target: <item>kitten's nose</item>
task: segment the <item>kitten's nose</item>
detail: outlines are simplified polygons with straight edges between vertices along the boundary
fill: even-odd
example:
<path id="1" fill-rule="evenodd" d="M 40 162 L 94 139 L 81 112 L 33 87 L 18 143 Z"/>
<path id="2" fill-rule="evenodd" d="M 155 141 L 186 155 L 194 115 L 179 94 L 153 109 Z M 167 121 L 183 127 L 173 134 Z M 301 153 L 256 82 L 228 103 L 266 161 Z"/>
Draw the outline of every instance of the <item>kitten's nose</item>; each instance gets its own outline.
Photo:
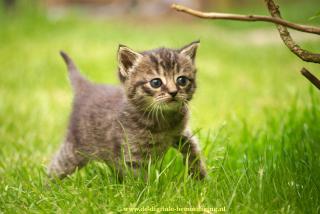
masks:
<path id="1" fill-rule="evenodd" d="M 177 95 L 177 91 L 173 91 L 171 92 L 167 92 L 173 97 L 175 97 Z"/>

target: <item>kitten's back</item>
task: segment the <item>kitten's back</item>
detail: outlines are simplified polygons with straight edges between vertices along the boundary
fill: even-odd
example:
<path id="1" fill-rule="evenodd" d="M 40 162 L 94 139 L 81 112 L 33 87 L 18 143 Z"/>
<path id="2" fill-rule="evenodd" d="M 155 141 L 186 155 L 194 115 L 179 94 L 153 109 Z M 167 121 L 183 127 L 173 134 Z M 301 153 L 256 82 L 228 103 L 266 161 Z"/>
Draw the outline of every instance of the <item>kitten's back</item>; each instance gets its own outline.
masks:
<path id="1" fill-rule="evenodd" d="M 99 142 L 104 144 L 110 141 L 109 136 L 113 136 L 107 132 L 115 131 L 112 129 L 121 110 L 126 102 L 124 90 L 118 86 L 95 84 L 91 82 L 82 76 L 70 57 L 65 52 L 60 52 L 67 66 L 69 74 L 70 81 L 74 91 L 74 98 L 68 133 L 70 139 L 72 139 L 73 143 L 88 146 L 93 145 Z M 113 145 L 104 145 L 108 147 Z"/>

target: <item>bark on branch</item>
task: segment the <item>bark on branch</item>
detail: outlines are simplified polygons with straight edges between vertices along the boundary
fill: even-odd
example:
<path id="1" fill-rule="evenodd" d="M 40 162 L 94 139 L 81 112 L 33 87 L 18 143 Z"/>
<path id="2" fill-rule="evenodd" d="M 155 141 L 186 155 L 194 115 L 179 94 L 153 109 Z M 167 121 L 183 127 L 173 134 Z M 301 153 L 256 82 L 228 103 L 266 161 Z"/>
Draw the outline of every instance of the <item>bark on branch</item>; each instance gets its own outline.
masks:
<path id="1" fill-rule="evenodd" d="M 301 74 L 305 77 L 315 86 L 320 90 L 320 80 L 316 77 L 310 72 L 305 68 L 302 68 L 300 72 L 301 72 Z"/>
<path id="2" fill-rule="evenodd" d="M 222 19 L 242 21 L 258 21 L 271 22 L 276 24 L 281 37 L 283 41 L 290 50 L 300 58 L 304 61 L 316 63 L 320 63 L 320 54 L 313 53 L 302 49 L 300 46 L 295 43 L 291 37 L 290 33 L 288 32 L 287 27 L 304 32 L 317 34 L 320 35 L 320 28 L 302 25 L 292 23 L 282 19 L 279 9 L 272 0 L 265 0 L 269 11 L 272 16 L 246 15 L 233 14 L 221 13 L 206 13 L 198 11 L 179 5 L 173 4 L 171 7 L 176 10 L 182 12 L 198 17 L 208 19 Z"/>
<path id="3" fill-rule="evenodd" d="M 200 18 L 211 19 L 222 19 L 240 21 L 257 22 L 255 21 L 269 22 L 282 25 L 299 31 L 320 35 L 320 28 L 312 26 L 302 25 L 290 22 L 283 19 L 279 17 L 274 17 L 259 15 L 247 15 L 233 14 L 225 13 L 207 12 L 203 12 L 195 10 L 192 9 L 181 5 L 175 4 L 174 3 L 171 7 L 176 10 L 180 12 L 183 12 Z"/>
<path id="4" fill-rule="evenodd" d="M 277 28 L 281 38 L 285 44 L 290 50 L 292 52 L 296 55 L 302 60 L 307 62 L 320 63 L 320 54 L 313 53 L 303 49 L 297 44 L 295 43 L 286 27 L 282 25 L 277 24 Z M 274 0 L 265 0 L 265 2 L 270 13 L 272 17 L 279 18 L 281 18 L 281 16 L 279 8 L 273 1 Z M 304 76 L 315 86 L 320 90 L 320 80 L 305 68 L 302 68 L 300 72 Z"/>
<path id="5" fill-rule="evenodd" d="M 295 43 L 286 27 L 282 25 L 277 24 L 277 28 L 281 38 L 287 47 L 302 60 L 307 62 L 320 63 L 320 54 L 313 53 L 305 50 L 301 48 L 298 44 Z M 281 13 L 280 15 L 279 7 L 271 0 L 265 0 L 268 9 L 271 15 L 276 18 L 281 18 Z"/>

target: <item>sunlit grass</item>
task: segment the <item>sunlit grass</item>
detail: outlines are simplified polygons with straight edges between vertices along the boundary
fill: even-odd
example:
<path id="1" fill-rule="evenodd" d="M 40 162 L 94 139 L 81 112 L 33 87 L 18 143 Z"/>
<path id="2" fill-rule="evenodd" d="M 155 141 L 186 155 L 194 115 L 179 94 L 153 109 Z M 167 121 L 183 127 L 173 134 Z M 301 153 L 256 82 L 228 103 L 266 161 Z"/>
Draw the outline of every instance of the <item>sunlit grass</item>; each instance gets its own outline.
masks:
<path id="1" fill-rule="evenodd" d="M 320 103 L 319 94 L 298 72 L 303 65 L 316 73 L 320 67 L 301 62 L 285 48 L 275 33 L 275 42 L 257 46 L 247 41 L 245 32 L 238 32 L 232 29 L 209 25 L 205 22 L 188 24 L 178 21 L 147 24 L 114 20 L 97 20 L 74 16 L 59 20 L 52 20 L 41 17 L 2 19 L 0 31 L 0 197 L 0 211 L 7 213 L 32 212 L 95 212 L 120 211 L 126 207 L 223 207 L 234 213 L 244 212 L 259 213 L 265 212 L 302 213 L 318 213 L 320 209 L 319 201 L 320 171 L 319 145 L 320 141 Z M 192 114 L 192 128 L 198 131 L 210 176 L 207 180 L 200 182 L 185 176 L 181 156 L 174 150 L 169 151 L 161 168 L 152 166 L 150 170 L 150 179 L 146 181 L 129 177 L 120 184 L 104 164 L 93 163 L 61 182 L 51 183 L 46 180 L 45 168 L 64 135 L 72 98 L 65 67 L 57 52 L 62 49 L 69 53 L 87 77 L 96 82 L 118 84 L 116 72 L 116 51 L 119 43 L 126 44 L 134 49 L 141 50 L 164 46 L 176 48 L 197 39 L 202 41 L 197 57 L 199 88 L 191 104 Z M 320 48 L 319 42 L 304 41 L 303 46 L 315 50 Z"/>

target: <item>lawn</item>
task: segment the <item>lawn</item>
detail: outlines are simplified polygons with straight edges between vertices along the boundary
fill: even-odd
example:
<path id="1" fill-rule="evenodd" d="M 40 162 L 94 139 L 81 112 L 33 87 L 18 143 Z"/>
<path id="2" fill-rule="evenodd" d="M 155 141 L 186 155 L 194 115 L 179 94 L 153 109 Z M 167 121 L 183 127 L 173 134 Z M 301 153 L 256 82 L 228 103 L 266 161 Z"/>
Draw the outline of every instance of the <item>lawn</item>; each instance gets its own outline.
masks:
<path id="1" fill-rule="evenodd" d="M 320 94 L 299 72 L 303 65 L 315 73 L 319 71 L 319 66 L 303 63 L 284 46 L 271 25 L 263 24 L 263 28 L 256 29 L 256 23 L 252 27 L 247 23 L 227 24 L 196 20 L 180 21 L 178 16 L 174 19 L 147 21 L 127 19 L 99 19 L 85 16 L 76 12 L 62 18 L 27 12 L 16 16 L 0 15 L 0 199 L 0 213 L 79 213 L 106 213 L 123 211 L 127 208 L 155 209 L 174 208 L 222 208 L 231 213 L 320 213 Z M 72 56 L 84 75 L 94 82 L 118 84 L 116 54 L 119 42 L 137 50 L 143 50 L 163 46 L 176 48 L 198 39 L 202 41 L 197 55 L 198 75 L 198 90 L 191 104 L 192 116 L 191 124 L 200 139 L 204 156 L 208 166 L 209 176 L 205 181 L 194 180 L 186 175 L 181 156 L 174 150 L 170 150 L 166 155 L 161 166 L 150 166 L 148 181 L 127 177 L 122 183 L 117 181 L 106 165 L 94 162 L 62 181 L 49 182 L 46 176 L 46 166 L 63 139 L 72 101 L 72 94 L 63 62 L 58 53 L 61 48 Z M 320 50 L 320 39 L 302 39 L 300 45 L 312 51 Z M 297 9 L 302 5 L 290 6 Z"/>

